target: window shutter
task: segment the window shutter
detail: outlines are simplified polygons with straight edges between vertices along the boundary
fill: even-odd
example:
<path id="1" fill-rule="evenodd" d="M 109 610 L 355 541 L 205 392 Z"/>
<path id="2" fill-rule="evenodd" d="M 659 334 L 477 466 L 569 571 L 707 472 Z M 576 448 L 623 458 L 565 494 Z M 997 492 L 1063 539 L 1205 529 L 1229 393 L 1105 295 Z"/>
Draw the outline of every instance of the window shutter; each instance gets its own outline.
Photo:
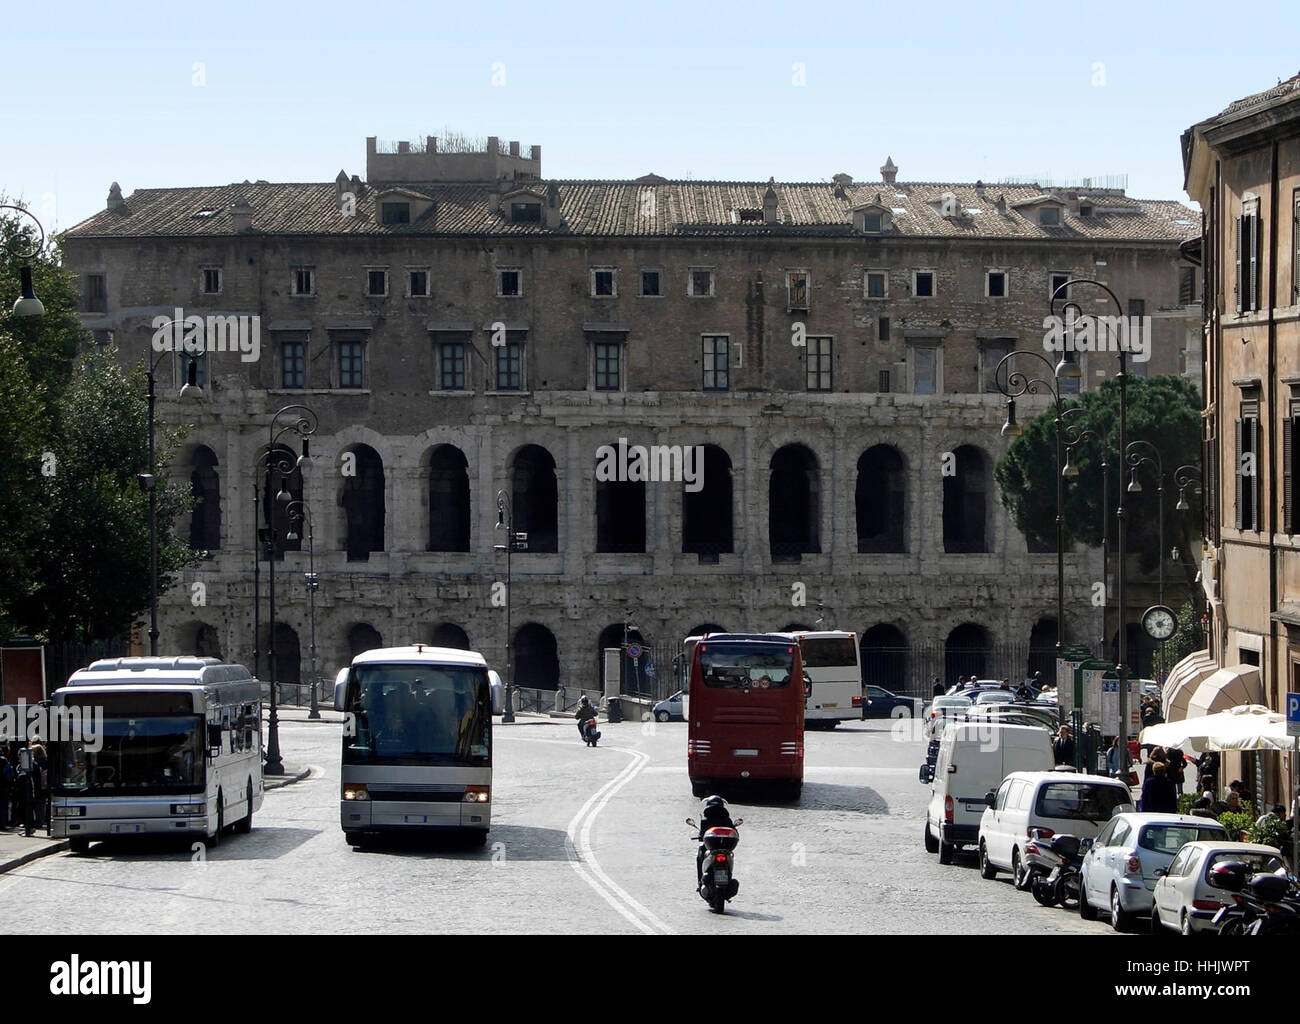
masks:
<path id="1" fill-rule="evenodd" d="M 1261 298 L 1259 284 L 1260 241 L 1259 218 L 1253 214 L 1249 219 L 1249 237 L 1250 282 L 1249 286 L 1250 298 L 1249 309 L 1256 310 L 1261 308 Z"/>
<path id="2" fill-rule="evenodd" d="M 1294 417 L 1288 416 L 1283 422 L 1283 522 L 1284 532 L 1289 535 L 1293 533 L 1293 489 L 1292 456 Z"/>
<path id="3" fill-rule="evenodd" d="M 1243 421 L 1237 418 L 1234 423 L 1235 457 L 1234 467 L 1235 489 L 1235 513 L 1234 524 L 1236 529 L 1240 530 L 1244 528 L 1243 506 L 1242 447 Z"/>
<path id="4" fill-rule="evenodd" d="M 1262 529 L 1263 517 L 1261 508 L 1262 490 L 1262 465 L 1260 455 L 1260 419 L 1256 416 L 1250 419 L 1250 450 L 1253 456 L 1252 464 L 1253 474 L 1250 482 L 1252 494 L 1252 529 L 1257 531 Z"/>
<path id="5" fill-rule="evenodd" d="M 1237 219 L 1236 271 L 1235 308 L 1238 313 L 1243 310 L 1243 246 L 1245 239 L 1245 217 L 1240 215 Z"/>

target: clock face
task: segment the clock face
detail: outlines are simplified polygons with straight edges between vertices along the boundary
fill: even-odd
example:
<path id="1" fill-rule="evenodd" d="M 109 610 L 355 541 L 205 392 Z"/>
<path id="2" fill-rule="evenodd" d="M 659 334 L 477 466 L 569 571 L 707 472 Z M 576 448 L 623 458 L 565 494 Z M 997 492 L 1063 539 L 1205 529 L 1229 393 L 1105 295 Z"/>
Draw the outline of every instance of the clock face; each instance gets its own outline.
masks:
<path id="1" fill-rule="evenodd" d="M 1143 615 L 1142 624 L 1144 629 L 1151 638 L 1158 640 L 1168 640 L 1176 630 L 1177 625 L 1175 616 L 1171 609 L 1157 605 L 1147 610 Z"/>

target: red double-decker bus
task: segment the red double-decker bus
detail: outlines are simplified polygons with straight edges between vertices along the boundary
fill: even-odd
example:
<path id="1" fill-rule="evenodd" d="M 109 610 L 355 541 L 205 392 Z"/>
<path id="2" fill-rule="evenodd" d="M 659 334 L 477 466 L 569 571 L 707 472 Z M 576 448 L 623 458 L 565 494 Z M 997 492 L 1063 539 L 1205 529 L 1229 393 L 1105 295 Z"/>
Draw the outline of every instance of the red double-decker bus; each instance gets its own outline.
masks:
<path id="1" fill-rule="evenodd" d="M 694 796 L 706 796 L 717 783 L 773 782 L 783 785 L 788 795 L 798 797 L 802 789 L 804 749 L 804 717 L 807 689 L 798 641 L 775 634 L 718 634 L 706 635 L 697 642 L 691 658 L 687 709 L 688 729 L 688 771 Z"/>

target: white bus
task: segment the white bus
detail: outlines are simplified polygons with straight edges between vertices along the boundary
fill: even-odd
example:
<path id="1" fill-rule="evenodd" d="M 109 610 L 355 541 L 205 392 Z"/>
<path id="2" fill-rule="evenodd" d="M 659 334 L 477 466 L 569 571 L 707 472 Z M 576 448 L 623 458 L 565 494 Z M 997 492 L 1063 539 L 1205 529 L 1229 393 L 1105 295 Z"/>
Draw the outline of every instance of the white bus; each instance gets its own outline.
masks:
<path id="1" fill-rule="evenodd" d="M 347 843 L 359 847 L 367 837 L 382 833 L 454 830 L 482 845 L 486 840 L 491 821 L 492 717 L 499 704 L 484 657 L 476 652 L 419 645 L 367 651 L 355 657 L 346 676 L 335 685 L 335 709 L 346 713 L 342 740 L 340 820 Z"/>
<path id="2" fill-rule="evenodd" d="M 80 736 L 59 738 L 50 753 L 52 836 L 69 839 L 73 852 L 84 853 L 92 840 L 129 835 L 193 835 L 215 845 L 224 831 L 248 832 L 264 796 L 260 683 L 242 666 L 199 657 L 133 657 L 99 660 L 74 674 L 52 697 L 53 705 L 80 715 Z M 100 723 L 94 737 L 86 722 Z"/>
<path id="3" fill-rule="evenodd" d="M 833 729 L 840 721 L 861 719 L 863 714 L 863 689 L 858 638 L 854 632 L 830 631 L 799 631 L 781 634 L 798 640 L 801 644 L 803 669 L 812 681 L 812 693 L 805 703 L 805 729 Z"/>

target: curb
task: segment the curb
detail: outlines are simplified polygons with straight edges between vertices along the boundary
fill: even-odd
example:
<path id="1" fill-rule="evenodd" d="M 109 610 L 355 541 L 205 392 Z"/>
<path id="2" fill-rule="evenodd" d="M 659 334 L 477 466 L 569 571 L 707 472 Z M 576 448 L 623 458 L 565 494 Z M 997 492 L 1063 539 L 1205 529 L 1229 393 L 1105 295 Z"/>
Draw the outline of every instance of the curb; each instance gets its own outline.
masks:
<path id="1" fill-rule="evenodd" d="M 280 776 L 271 776 L 269 782 L 264 775 L 264 793 L 275 789 L 279 789 L 305 779 L 309 777 L 312 769 L 308 767 L 293 775 L 287 774 Z"/>
<path id="2" fill-rule="evenodd" d="M 52 841 L 46 846 L 33 850 L 14 859 L 0 863 L 0 874 L 10 871 L 37 859 L 69 849 L 70 845 L 69 840 Z"/>

